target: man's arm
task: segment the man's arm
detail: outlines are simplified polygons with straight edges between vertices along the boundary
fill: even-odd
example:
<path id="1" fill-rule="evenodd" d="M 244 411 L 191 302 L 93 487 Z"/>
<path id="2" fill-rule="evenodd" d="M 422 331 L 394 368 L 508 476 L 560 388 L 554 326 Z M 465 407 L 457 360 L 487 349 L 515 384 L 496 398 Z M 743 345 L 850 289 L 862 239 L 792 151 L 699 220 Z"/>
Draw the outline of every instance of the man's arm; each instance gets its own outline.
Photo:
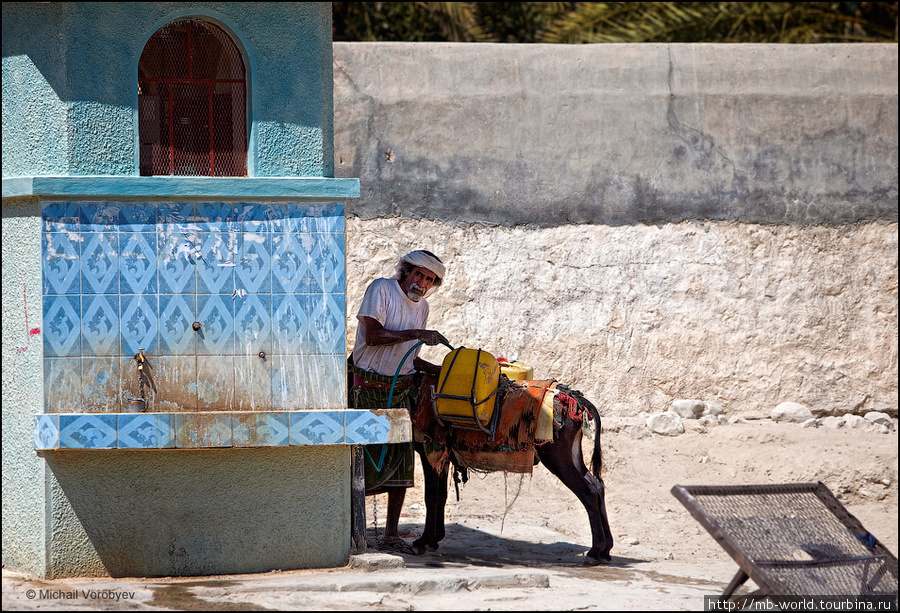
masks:
<path id="1" fill-rule="evenodd" d="M 391 330 L 387 329 L 375 319 L 370 317 L 359 317 L 360 323 L 363 328 L 365 343 L 370 346 L 385 345 L 414 340 L 420 340 L 429 345 L 435 345 L 442 343 L 449 345 L 449 343 L 442 334 L 434 330 L 415 329 L 403 330 Z"/>

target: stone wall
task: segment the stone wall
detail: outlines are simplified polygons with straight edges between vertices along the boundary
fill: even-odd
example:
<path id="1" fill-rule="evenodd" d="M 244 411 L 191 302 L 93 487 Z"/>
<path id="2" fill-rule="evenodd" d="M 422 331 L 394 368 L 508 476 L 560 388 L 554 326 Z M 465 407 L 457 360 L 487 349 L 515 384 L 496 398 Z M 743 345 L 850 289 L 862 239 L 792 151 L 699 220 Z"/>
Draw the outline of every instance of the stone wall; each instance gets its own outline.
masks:
<path id="1" fill-rule="evenodd" d="M 431 300 L 431 323 L 456 346 L 477 347 L 534 365 L 536 377 L 554 377 L 584 391 L 609 417 L 667 410 L 675 399 L 694 398 L 719 403 L 731 415 L 766 416 L 782 401 L 801 402 L 820 415 L 877 410 L 897 415 L 897 54 L 895 45 L 599 45 L 595 46 L 358 44 L 335 44 L 335 174 L 361 178 L 362 197 L 348 205 L 347 248 L 348 351 L 355 336 L 355 313 L 370 279 L 391 274 L 397 256 L 416 247 L 435 251 L 449 267 L 445 285 Z M 438 363 L 447 349 L 428 349 L 424 355 Z"/>

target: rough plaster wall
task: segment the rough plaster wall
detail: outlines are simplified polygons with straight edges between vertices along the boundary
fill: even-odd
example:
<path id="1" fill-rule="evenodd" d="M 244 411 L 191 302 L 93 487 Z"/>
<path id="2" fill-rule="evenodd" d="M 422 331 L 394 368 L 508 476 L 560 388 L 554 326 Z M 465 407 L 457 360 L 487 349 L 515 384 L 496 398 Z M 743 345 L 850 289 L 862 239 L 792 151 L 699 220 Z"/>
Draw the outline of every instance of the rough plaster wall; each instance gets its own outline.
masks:
<path id="1" fill-rule="evenodd" d="M 50 558 L 47 576 L 95 575 L 128 576 L 168 576 L 263 572 L 268 570 L 341 566 L 346 564 L 350 545 L 349 488 L 349 446 L 312 446 L 308 447 L 155 451 L 65 451 L 44 453 L 52 478 L 53 512 L 49 519 Z"/>
<path id="2" fill-rule="evenodd" d="M 779 401 L 799 401 L 820 412 L 897 411 L 897 45 L 587 45 L 583 46 L 423 45 L 335 43 L 335 114 L 337 175 L 360 177 L 363 197 L 348 204 L 348 340 L 355 338 L 355 315 L 365 286 L 372 278 L 391 275 L 397 256 L 413 248 L 431 249 L 449 264 L 447 285 L 432 298 L 432 324 L 458 346 L 478 347 L 535 365 L 536 376 L 555 377 L 583 390 L 613 416 L 665 410 L 676 397 L 718 401 L 732 414 L 767 415 Z M 445 349 L 424 354 L 439 362 Z"/>
<path id="3" fill-rule="evenodd" d="M 897 332 L 898 266 L 897 224 L 868 224 L 819 227 L 702 222 L 617 227 L 592 225 L 528 228 L 459 227 L 438 222 L 390 219 L 370 220 L 351 219 L 348 224 L 348 339 L 355 339 L 355 315 L 369 279 L 392 274 L 397 255 L 419 247 L 435 251 L 448 267 L 446 282 L 431 299 L 430 326 L 442 332 L 453 346 L 480 347 L 492 353 L 534 365 L 536 378 L 553 377 L 584 391 L 610 418 L 666 410 L 675 398 L 693 398 L 718 402 L 732 415 L 762 416 L 783 400 L 801 402 L 818 412 L 838 414 L 876 410 L 897 414 Z M 423 357 L 439 364 L 447 350 L 442 347 L 425 351 Z"/>
<path id="4" fill-rule="evenodd" d="M 30 332 L 42 328 L 40 239 L 40 206 L 37 198 L 4 199 L 2 210 L 2 247 L 3 263 L 2 286 L 2 412 L 3 464 L 2 531 L 3 565 L 20 569 L 40 575 L 45 569 L 45 549 L 43 528 L 46 500 L 44 463 L 33 451 L 33 416 L 42 412 L 43 379 L 42 374 L 42 334 Z"/>

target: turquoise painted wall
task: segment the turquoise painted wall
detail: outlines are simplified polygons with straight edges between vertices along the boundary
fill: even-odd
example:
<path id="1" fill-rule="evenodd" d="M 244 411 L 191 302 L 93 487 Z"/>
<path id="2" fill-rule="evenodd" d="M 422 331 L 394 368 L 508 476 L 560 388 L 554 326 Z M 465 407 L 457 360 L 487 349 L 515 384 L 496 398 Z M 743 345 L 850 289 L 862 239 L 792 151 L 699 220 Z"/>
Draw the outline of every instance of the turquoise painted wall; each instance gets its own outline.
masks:
<path id="1" fill-rule="evenodd" d="M 249 75 L 248 104 L 250 118 L 248 170 L 251 177 L 333 177 L 333 131 L 331 25 L 331 3 L 255 3 L 233 2 L 149 3 L 6 3 L 2 3 L 3 105 L 3 176 L 62 175 L 137 175 L 137 64 L 144 45 L 155 31 L 173 19 L 189 15 L 205 16 L 230 31 L 244 52 Z"/>
<path id="2" fill-rule="evenodd" d="M 46 348 L 42 303 L 41 200 L 108 202 L 122 196 L 156 201 L 200 197 L 220 201 L 238 198 L 337 202 L 359 195 L 358 181 L 333 180 L 331 3 L 138 2 L 134 3 L 2 3 L 3 207 L 3 564 L 47 577 L 78 575 L 158 575 L 245 572 L 345 564 L 349 553 L 349 447 L 345 445 L 305 445 L 188 451 L 35 451 L 34 417 L 44 411 L 45 379 L 41 358 Z M 248 75 L 248 179 L 139 177 L 137 147 L 137 65 L 145 43 L 162 25 L 188 15 L 212 20 L 231 34 L 242 50 Z M 338 371 L 343 385 L 343 348 Z"/>

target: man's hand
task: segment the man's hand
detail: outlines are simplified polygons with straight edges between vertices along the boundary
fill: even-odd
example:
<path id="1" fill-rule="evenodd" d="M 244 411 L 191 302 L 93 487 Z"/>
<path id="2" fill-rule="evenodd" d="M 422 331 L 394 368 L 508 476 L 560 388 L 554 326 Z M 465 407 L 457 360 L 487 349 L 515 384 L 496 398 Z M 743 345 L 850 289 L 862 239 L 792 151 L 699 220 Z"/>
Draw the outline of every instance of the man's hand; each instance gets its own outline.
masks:
<path id="1" fill-rule="evenodd" d="M 442 343 L 449 346 L 449 343 L 443 335 L 437 331 L 433 330 L 423 330 L 418 338 L 427 345 L 432 346 Z"/>

